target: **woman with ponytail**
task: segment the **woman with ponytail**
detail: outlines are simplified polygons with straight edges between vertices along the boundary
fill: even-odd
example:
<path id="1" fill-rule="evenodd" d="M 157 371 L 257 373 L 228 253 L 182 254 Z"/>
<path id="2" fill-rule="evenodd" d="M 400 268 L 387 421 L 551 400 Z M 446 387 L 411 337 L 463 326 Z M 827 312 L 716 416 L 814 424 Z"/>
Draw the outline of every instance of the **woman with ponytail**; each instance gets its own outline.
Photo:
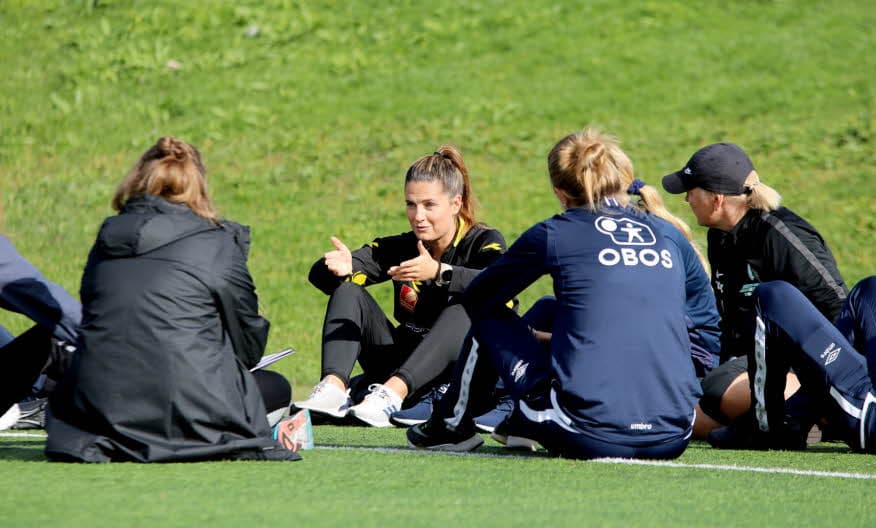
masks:
<path id="1" fill-rule="evenodd" d="M 403 402 L 414 403 L 442 380 L 457 356 L 470 323 L 465 311 L 455 301 L 476 275 L 505 252 L 505 241 L 498 231 L 478 222 L 475 217 L 475 199 L 470 185 L 468 171 L 458 150 L 451 146 L 442 146 L 435 153 L 419 158 L 406 172 L 404 190 L 407 215 L 412 231 L 398 235 L 378 238 L 352 252 L 340 239 L 332 237 L 333 249 L 313 265 L 309 277 L 311 283 L 330 296 L 323 329 L 321 380 L 307 400 L 294 403 L 296 407 L 337 418 L 350 415 L 367 424 L 379 427 L 391 426 L 390 416 L 402 408 Z M 394 283 L 394 327 L 366 287 L 390 280 Z M 357 360 L 364 371 L 362 376 L 351 381 L 350 375 Z"/>
<path id="2" fill-rule="evenodd" d="M 482 443 L 473 418 L 489 409 L 490 395 L 499 377 L 515 402 L 515 411 L 494 433 L 494 437 L 510 446 L 533 446 L 538 442 L 554 455 L 583 459 L 606 457 L 669 459 L 680 456 L 690 440 L 699 388 L 689 348 L 685 290 L 689 260 L 700 266 L 689 242 L 671 224 L 630 204 L 629 186 L 633 181 L 633 166 L 615 139 L 590 128 L 561 139 L 547 156 L 551 185 L 565 212 L 532 226 L 492 265 L 474 279 L 460 301 L 473 322 L 448 389 L 429 420 L 408 430 L 408 441 L 417 448 L 464 451 L 478 447 Z M 545 274 L 552 276 L 557 303 L 548 354 L 526 322 L 505 306 L 503 301 L 514 296 Z"/>
<path id="3" fill-rule="evenodd" d="M 847 296 L 848 290 L 830 250 L 819 232 L 805 220 L 780 204 L 782 198 L 776 190 L 762 182 L 751 160 L 741 147 L 731 143 L 717 143 L 703 147 L 694 154 L 683 168 L 664 177 L 662 181 L 664 189 L 673 194 L 683 194 L 699 224 L 708 228 L 708 258 L 711 268 L 711 279 L 721 317 L 721 364 L 702 381 L 704 395 L 700 404 L 705 412 L 699 414 L 695 435 L 703 438 L 713 429 L 731 423 L 750 408 L 748 358 L 755 351 L 756 310 L 755 291 L 761 283 L 783 279 L 801 292 L 823 316 L 832 321 L 838 317 Z M 789 373 L 786 395 L 793 393 L 799 386 L 795 374 Z"/>
<path id="4" fill-rule="evenodd" d="M 219 218 L 208 195 L 204 166 L 197 148 L 175 138 L 163 137 L 142 156 L 119 186 L 111 204 L 120 213 L 104 220 L 85 267 L 80 288 L 82 311 L 81 344 L 64 379 L 51 396 L 46 453 L 51 459 L 90 462 L 128 461 L 145 462 L 170 462 L 221 459 L 270 460 L 298 460 L 300 456 L 279 446 L 273 438 L 269 420 L 278 421 L 287 412 L 292 393 L 288 382 L 279 374 L 266 371 L 250 372 L 264 352 L 270 323 L 259 315 L 255 288 L 246 263 L 250 241 L 248 227 Z"/>

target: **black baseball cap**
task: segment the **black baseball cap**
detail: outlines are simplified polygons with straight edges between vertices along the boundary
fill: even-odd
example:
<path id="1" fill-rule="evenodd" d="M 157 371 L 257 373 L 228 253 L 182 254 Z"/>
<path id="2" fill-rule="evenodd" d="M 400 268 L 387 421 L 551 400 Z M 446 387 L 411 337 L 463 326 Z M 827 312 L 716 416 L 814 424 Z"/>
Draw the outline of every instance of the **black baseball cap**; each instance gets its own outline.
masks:
<path id="1" fill-rule="evenodd" d="M 744 184 L 754 167 L 748 155 L 737 145 L 730 143 L 715 143 L 702 148 L 693 155 L 682 170 L 663 176 L 662 183 L 665 190 L 672 194 L 680 194 L 698 187 L 715 193 L 729 195 L 739 195 L 746 192 Z"/>

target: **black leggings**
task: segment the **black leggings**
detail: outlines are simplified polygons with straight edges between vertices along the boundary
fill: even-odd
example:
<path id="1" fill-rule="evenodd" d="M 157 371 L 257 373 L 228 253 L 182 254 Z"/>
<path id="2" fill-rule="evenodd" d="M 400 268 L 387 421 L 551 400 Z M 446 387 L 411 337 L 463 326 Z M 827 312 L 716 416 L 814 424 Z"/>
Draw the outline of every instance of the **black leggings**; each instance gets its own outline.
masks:
<path id="1" fill-rule="evenodd" d="M 376 301 L 363 287 L 350 283 L 342 283 L 331 295 L 328 304 L 323 331 L 322 362 L 322 378 L 330 374 L 341 378 L 348 387 L 351 373 L 357 359 L 369 381 L 381 383 L 393 376 L 401 378 L 407 386 L 410 395 L 420 395 L 448 374 L 458 355 L 470 326 L 470 320 L 461 305 L 451 305 L 445 308 L 428 333 L 422 336 L 392 325 Z"/>
<path id="2" fill-rule="evenodd" d="M 256 381 L 268 414 L 278 410 L 286 408 L 290 405 L 292 397 L 292 391 L 291 386 L 287 379 L 277 372 L 261 370 L 257 370 L 252 373 Z"/>
<path id="3" fill-rule="evenodd" d="M 34 326 L 0 349 L 0 397 L 0 414 L 29 394 L 32 386 L 49 360 L 52 350 L 52 332 L 38 326 Z"/>

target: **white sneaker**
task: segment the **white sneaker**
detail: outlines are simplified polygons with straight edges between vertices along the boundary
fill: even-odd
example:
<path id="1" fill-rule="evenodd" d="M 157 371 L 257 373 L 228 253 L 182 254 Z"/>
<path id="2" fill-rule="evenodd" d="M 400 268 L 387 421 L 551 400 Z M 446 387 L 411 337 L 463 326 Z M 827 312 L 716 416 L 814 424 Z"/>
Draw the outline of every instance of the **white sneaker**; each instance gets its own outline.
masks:
<path id="1" fill-rule="evenodd" d="M 370 393 L 364 398 L 362 402 L 350 408 L 350 413 L 358 419 L 374 427 L 391 427 L 390 416 L 401 408 L 403 400 L 397 393 L 381 384 L 373 384 L 369 386 Z"/>
<path id="2" fill-rule="evenodd" d="M 337 418 L 341 418 L 345 417 L 352 403 L 347 392 L 333 384 L 323 380 L 315 386 L 309 397 L 303 401 L 298 401 L 294 402 L 294 406 L 299 409 L 307 409 L 313 412 L 325 414 Z"/>
<path id="3" fill-rule="evenodd" d="M 17 403 L 9 408 L 0 418 L 0 430 L 4 430 L 8 429 L 14 425 L 19 419 L 21 414 L 20 409 Z"/>

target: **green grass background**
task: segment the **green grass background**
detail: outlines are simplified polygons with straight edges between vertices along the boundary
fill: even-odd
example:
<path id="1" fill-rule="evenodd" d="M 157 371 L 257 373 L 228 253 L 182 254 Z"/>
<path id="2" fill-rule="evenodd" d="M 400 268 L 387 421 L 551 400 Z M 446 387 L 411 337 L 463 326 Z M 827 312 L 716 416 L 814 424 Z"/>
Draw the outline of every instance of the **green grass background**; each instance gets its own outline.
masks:
<path id="1" fill-rule="evenodd" d="M 304 460 L 296 463 L 225 462 L 153 465 L 119 464 L 92 466 L 47 463 L 42 460 L 42 440 L 1 438 L 0 443 L 0 476 L 16 472 L 15 479 L 6 476 L 0 525 L 22 527 L 60 523 L 64 526 L 188 527 L 193 526 L 437 526 L 649 526 L 759 526 L 799 528 L 805 526 L 873 527 L 876 517 L 871 497 L 876 463 L 871 455 L 854 455 L 833 444 L 820 444 L 808 453 L 716 451 L 701 443 L 694 443 L 679 461 L 684 463 L 813 470 L 870 474 L 871 480 L 844 479 L 820 476 L 730 471 L 703 468 L 626 466 L 545 458 L 542 452 L 531 458 L 485 458 L 427 454 L 318 449 L 303 452 Z M 402 447 L 404 431 L 322 426 L 314 428 L 320 445 L 370 447 Z M 480 452 L 506 456 L 501 446 L 489 439 Z"/>
<path id="2" fill-rule="evenodd" d="M 513 240 L 529 225 L 559 210 L 547 184 L 545 155 L 559 138 L 592 122 L 619 136 L 642 178 L 657 185 L 662 174 L 678 169 L 699 146 L 722 139 L 737 142 L 749 152 L 764 180 L 785 194 L 786 204 L 811 221 L 824 234 L 850 284 L 873 272 L 876 221 L 874 125 L 875 11 L 858 2 L 759 1 L 689 5 L 684 2 L 290 2 L 41 2 L 6 0 L 0 4 L 0 162 L 5 234 L 49 277 L 76 293 L 84 261 L 115 187 L 136 159 L 161 135 L 175 134 L 197 145 L 205 155 L 213 195 L 225 216 L 253 226 L 252 268 L 264 311 L 273 324 L 269 350 L 291 345 L 301 352 L 276 366 L 298 385 L 313 383 L 319 375 L 319 336 L 326 298 L 306 282 L 308 267 L 329 248 L 333 233 L 355 248 L 375 236 L 407 231 L 403 201 L 403 174 L 412 161 L 448 141 L 461 147 L 482 205 L 480 216 Z M 681 197 L 666 196 L 672 209 L 692 220 Z M 542 282 L 522 299 L 525 306 L 550 286 Z M 19 330 L 26 324 L 2 314 L 0 322 Z M 388 287 L 377 295 L 388 306 Z"/>
<path id="3" fill-rule="evenodd" d="M 325 297 L 306 282 L 307 269 L 337 235 L 354 248 L 376 236 L 406 231 L 402 180 L 409 163 L 448 141 L 462 149 L 481 203 L 480 216 L 512 241 L 529 225 L 559 210 L 546 180 L 546 153 L 559 138 L 592 123 L 620 136 L 642 179 L 655 184 L 704 144 L 728 139 L 747 149 L 764 181 L 783 193 L 787 205 L 812 222 L 827 240 L 849 285 L 874 272 L 876 155 L 874 140 L 876 8 L 859 1 L 615 2 L 486 1 L 285 1 L 193 2 L 0 0 L 0 230 L 50 278 L 77 293 L 82 266 L 115 187 L 136 159 L 161 135 L 177 135 L 197 145 L 206 157 L 212 193 L 223 215 L 253 227 L 251 263 L 263 310 L 272 323 L 269 351 L 292 345 L 300 353 L 276 365 L 302 391 L 319 375 L 319 340 Z M 595 525 L 733 525 L 741 513 L 758 524 L 872 526 L 875 514 L 864 498 L 873 482 L 592 465 L 564 461 L 472 460 L 317 451 L 295 465 L 223 464 L 146 467 L 90 467 L 43 465 L 37 440 L 0 442 L 1 527 L 64 520 L 64 525 L 222 525 L 300 523 L 521 524 L 539 520 L 561 525 L 588 519 Z M 872 458 L 829 451 L 798 456 L 720 453 L 699 446 L 684 456 L 687 461 L 873 469 Z M 329 440 L 401 444 L 399 432 L 317 430 Z M 0 323 L 21 332 L 28 322 L 3 311 Z M 550 287 L 544 280 L 522 296 L 524 308 Z M 681 197 L 666 197 L 671 209 L 692 221 Z M 375 288 L 382 305 L 389 307 L 389 287 Z"/>

